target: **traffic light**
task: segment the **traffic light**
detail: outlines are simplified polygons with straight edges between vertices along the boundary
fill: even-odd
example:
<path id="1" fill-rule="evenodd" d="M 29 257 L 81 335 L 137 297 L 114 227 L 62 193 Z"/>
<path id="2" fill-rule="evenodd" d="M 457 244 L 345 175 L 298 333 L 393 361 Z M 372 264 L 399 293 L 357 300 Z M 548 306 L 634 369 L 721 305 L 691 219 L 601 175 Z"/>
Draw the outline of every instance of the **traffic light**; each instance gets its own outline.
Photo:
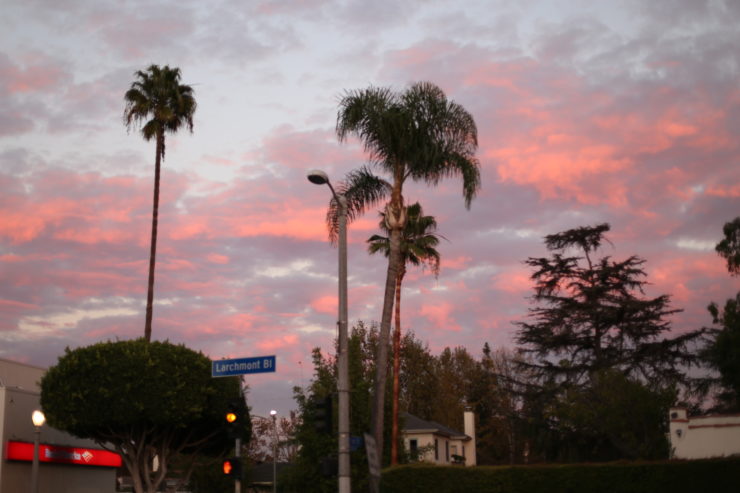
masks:
<path id="1" fill-rule="evenodd" d="M 315 429 L 318 433 L 331 434 L 333 427 L 333 421 L 332 417 L 333 413 L 332 398 L 330 394 L 323 399 L 314 404 L 314 423 Z"/>
<path id="2" fill-rule="evenodd" d="M 240 458 L 236 457 L 232 457 L 223 460 L 223 466 L 222 464 L 223 473 L 227 476 L 238 478 L 241 478 L 242 470 Z"/>
<path id="3" fill-rule="evenodd" d="M 239 428 L 241 425 L 242 416 L 240 407 L 238 401 L 232 401 L 228 404 L 224 419 L 225 417 L 225 425 L 230 439 L 236 439 L 239 435 Z"/>
<path id="4" fill-rule="evenodd" d="M 338 473 L 338 460 L 336 456 L 325 456 L 320 459 L 320 468 L 322 476 L 328 478 L 332 477 L 336 477 Z"/>

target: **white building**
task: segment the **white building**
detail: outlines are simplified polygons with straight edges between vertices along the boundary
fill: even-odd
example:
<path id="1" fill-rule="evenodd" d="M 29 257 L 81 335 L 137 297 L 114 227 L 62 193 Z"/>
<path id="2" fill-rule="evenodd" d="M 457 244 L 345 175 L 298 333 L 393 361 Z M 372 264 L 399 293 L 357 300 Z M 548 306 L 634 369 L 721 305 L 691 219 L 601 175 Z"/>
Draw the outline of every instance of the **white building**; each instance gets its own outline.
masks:
<path id="1" fill-rule="evenodd" d="M 458 463 L 462 463 L 469 467 L 477 464 L 474 413 L 470 411 L 464 411 L 464 434 L 435 422 L 423 420 L 408 413 L 401 413 L 404 424 L 402 435 L 406 449 L 412 456 L 418 456 L 420 460 L 442 465 L 448 465 Z"/>
<path id="2" fill-rule="evenodd" d="M 34 410 L 40 409 L 40 393 L 39 384 L 45 369 L 0 358 L 0 493 L 14 493 L 30 491 L 34 439 L 36 430 L 30 418 Z M 116 468 L 122 463 L 119 455 L 103 450 L 92 441 L 79 439 L 43 424 L 40 429 L 39 466 L 38 484 L 40 493 L 114 493 L 116 481 Z"/>
<path id="3" fill-rule="evenodd" d="M 740 454 L 740 414 L 716 415 L 710 415 L 694 417 L 688 417 L 686 408 L 673 408 L 669 410 L 670 426 L 670 440 L 672 451 L 672 457 L 678 459 L 698 459 L 727 456 Z"/>

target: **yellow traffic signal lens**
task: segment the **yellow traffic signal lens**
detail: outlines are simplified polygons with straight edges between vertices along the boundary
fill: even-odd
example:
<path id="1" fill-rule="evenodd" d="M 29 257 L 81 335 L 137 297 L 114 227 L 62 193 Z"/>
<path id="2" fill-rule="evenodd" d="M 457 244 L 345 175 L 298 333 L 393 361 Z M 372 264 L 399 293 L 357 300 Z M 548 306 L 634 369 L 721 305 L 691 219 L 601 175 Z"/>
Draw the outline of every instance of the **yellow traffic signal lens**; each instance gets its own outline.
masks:
<path id="1" fill-rule="evenodd" d="M 237 420 L 237 416 L 235 413 L 231 412 L 230 412 L 226 414 L 226 420 L 228 423 L 232 423 L 236 421 Z"/>

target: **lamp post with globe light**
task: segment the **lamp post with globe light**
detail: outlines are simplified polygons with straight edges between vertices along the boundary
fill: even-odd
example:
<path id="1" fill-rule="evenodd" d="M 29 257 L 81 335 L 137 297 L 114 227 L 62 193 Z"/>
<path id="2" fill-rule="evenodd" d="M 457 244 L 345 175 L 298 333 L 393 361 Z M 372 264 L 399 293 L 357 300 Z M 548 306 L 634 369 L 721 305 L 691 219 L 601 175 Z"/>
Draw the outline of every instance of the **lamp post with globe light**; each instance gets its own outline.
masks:
<path id="1" fill-rule="evenodd" d="M 39 409 L 32 412 L 32 421 L 35 427 L 34 436 L 34 448 L 32 464 L 31 479 L 31 493 L 38 493 L 39 456 L 39 449 L 41 428 L 45 422 L 45 415 Z"/>
<path id="2" fill-rule="evenodd" d="M 276 474 L 277 452 L 278 439 L 277 428 L 277 411 L 273 409 L 270 413 L 272 419 L 273 429 L 273 493 L 276 493 L 277 489 L 276 480 Z"/>
<path id="3" fill-rule="evenodd" d="M 312 183 L 319 185 L 328 185 L 338 208 L 338 283 L 339 287 L 338 318 L 338 355 L 337 359 L 338 367 L 337 387 L 338 393 L 338 479 L 339 493 L 350 493 L 351 489 L 350 476 L 350 417 L 348 354 L 347 262 L 347 233 L 346 229 L 347 215 L 347 201 L 345 195 L 336 193 L 326 173 L 320 170 L 310 170 L 307 175 L 308 180 Z"/>

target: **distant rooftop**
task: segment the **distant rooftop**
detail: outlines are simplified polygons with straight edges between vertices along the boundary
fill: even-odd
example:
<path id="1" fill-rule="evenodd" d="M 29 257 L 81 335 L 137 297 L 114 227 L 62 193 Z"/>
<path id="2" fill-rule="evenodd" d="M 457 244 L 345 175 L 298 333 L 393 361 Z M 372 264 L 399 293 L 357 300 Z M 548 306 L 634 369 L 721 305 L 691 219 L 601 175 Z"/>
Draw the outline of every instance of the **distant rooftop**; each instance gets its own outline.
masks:
<path id="1" fill-rule="evenodd" d="M 467 440 L 472 438 L 459 431 L 450 428 L 437 422 L 424 420 L 406 412 L 402 412 L 401 417 L 404 424 L 403 431 L 410 433 L 433 433 L 451 438 Z"/>

